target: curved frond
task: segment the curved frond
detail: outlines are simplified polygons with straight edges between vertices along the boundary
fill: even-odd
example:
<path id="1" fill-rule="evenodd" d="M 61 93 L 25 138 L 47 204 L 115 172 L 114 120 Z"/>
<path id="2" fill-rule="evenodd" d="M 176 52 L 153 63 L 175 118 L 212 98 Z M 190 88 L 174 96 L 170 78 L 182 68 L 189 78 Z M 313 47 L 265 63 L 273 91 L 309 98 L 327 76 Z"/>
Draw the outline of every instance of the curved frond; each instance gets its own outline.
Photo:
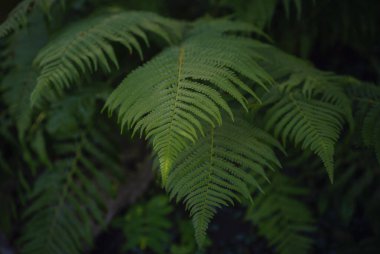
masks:
<path id="1" fill-rule="evenodd" d="M 273 138 L 261 130 L 252 126 L 243 120 L 238 119 L 235 123 L 228 121 L 224 121 L 222 126 L 215 128 L 211 127 L 211 130 L 195 144 L 187 149 L 178 157 L 168 178 L 168 190 L 172 198 L 176 197 L 177 201 L 183 200 L 192 217 L 197 242 L 201 246 L 204 241 L 208 225 L 219 207 L 233 205 L 235 201 L 240 201 L 242 196 L 246 199 L 251 200 L 249 186 L 261 189 L 254 174 L 256 174 L 266 179 L 265 167 L 273 169 L 280 165 L 272 149 L 272 144 L 276 144 Z"/>
<path id="2" fill-rule="evenodd" d="M 118 61 L 113 48 L 112 43 L 119 43 L 129 49 L 130 51 L 135 50 L 142 56 L 142 50 L 140 44 L 141 39 L 148 44 L 148 38 L 147 31 L 160 36 L 170 43 L 179 33 L 179 28 L 178 23 L 152 13 L 132 11 L 109 11 L 109 12 L 91 17 L 72 25 L 60 34 L 41 50 L 35 60 L 35 63 L 40 70 L 36 87 L 32 94 L 31 100 L 33 104 L 38 104 L 42 98 L 49 100 L 56 97 L 56 95 L 62 93 L 64 89 L 78 82 L 83 74 L 87 74 L 92 73 L 98 70 L 110 72 L 113 66 L 118 67 Z"/>
<path id="3" fill-rule="evenodd" d="M 299 187 L 289 178 L 278 173 L 274 177 L 271 184 L 268 184 L 264 189 L 264 193 L 259 193 L 254 199 L 254 203 L 247 212 L 246 218 L 254 223 L 258 228 L 258 233 L 268 239 L 270 245 L 274 247 L 275 253 L 284 254 L 296 254 L 310 253 L 312 245 L 314 241 L 310 234 L 315 231 L 314 221 L 310 210 L 300 199 L 308 194 L 307 189 Z"/>
<path id="4" fill-rule="evenodd" d="M 147 138 L 152 138 L 154 150 L 158 153 L 163 180 L 164 184 L 177 154 L 186 148 L 190 142 L 195 142 L 199 134 L 204 132 L 201 122 L 202 120 L 213 126 L 222 122 L 221 109 L 225 111 L 233 118 L 232 112 L 223 95 L 229 95 L 247 109 L 247 99 L 245 94 L 249 94 L 258 100 L 260 100 L 256 94 L 246 82 L 253 82 L 266 89 L 272 78 L 257 64 L 258 54 L 255 50 L 254 41 L 247 39 L 228 36 L 209 36 L 204 35 L 189 38 L 180 46 L 171 47 L 140 68 L 131 73 L 109 97 L 106 104 L 110 111 L 118 110 L 118 114 L 122 127 L 126 124 L 135 132 L 146 133 Z"/>
<path id="5" fill-rule="evenodd" d="M 268 111 L 266 115 L 266 128 L 274 130 L 275 136 L 281 136 L 284 143 L 289 139 L 293 141 L 296 145 L 301 145 L 301 149 L 310 149 L 320 157 L 327 171 L 331 181 L 333 181 L 334 159 L 333 161 L 334 151 L 334 145 L 338 139 L 344 122 L 344 115 L 340 109 L 334 105 L 326 102 L 306 97 L 300 93 L 294 92 L 292 93 L 284 93 L 282 98 L 272 107 Z"/>

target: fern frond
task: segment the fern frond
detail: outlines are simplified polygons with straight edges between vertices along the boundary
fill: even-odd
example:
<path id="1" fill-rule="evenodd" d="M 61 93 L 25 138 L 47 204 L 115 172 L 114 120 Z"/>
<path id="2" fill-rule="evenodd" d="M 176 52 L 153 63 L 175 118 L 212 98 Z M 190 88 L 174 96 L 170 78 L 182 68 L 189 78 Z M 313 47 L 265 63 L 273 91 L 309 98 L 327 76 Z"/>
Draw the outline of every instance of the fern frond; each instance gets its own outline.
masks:
<path id="1" fill-rule="evenodd" d="M 168 49 L 143 66 L 132 72 L 110 96 L 107 101 L 106 106 L 111 111 L 118 110 L 118 114 L 122 127 L 126 124 L 135 132 L 146 133 L 146 138 L 152 138 L 154 150 L 158 153 L 163 182 L 165 182 L 177 154 L 186 148 L 190 142 L 195 142 L 199 134 L 204 132 L 201 120 L 213 126 L 222 122 L 221 109 L 227 112 L 232 119 L 233 114 L 224 97 L 225 94 L 233 98 L 247 109 L 247 102 L 246 93 L 260 100 L 251 87 L 247 85 L 245 81 L 253 82 L 266 89 L 271 79 L 256 62 L 258 54 L 255 50 L 254 41 L 247 39 L 228 36 L 214 36 L 200 35 L 188 39 L 179 46 L 174 46 Z"/>
<path id="2" fill-rule="evenodd" d="M 67 88 L 80 81 L 82 75 L 92 73 L 98 70 L 106 72 L 110 72 L 113 66 L 118 68 L 118 61 L 113 48 L 113 43 L 118 43 L 129 49 L 129 51 L 136 50 L 142 58 L 141 39 L 148 45 L 148 38 L 147 31 L 156 34 L 171 43 L 179 35 L 180 29 L 178 23 L 151 13 L 146 12 L 110 10 L 111 11 L 88 18 L 70 26 L 70 27 L 61 33 L 46 46 L 42 49 L 36 58 L 35 63 L 40 70 L 36 87 L 32 94 L 31 98 L 32 104 L 38 104 L 41 99 L 51 100 L 61 93 Z"/>
<path id="3" fill-rule="evenodd" d="M 93 225 L 103 225 L 106 211 L 104 198 L 111 196 L 112 188 L 110 172 L 118 171 L 118 163 L 113 158 L 114 151 L 109 149 L 113 146 L 105 143 L 107 139 L 103 138 L 101 131 L 92 129 L 91 131 L 74 134 L 56 142 L 55 150 L 59 159 L 54 164 L 54 169 L 46 172 L 38 179 L 29 197 L 32 202 L 25 210 L 23 216 L 27 222 L 19 242 L 21 253 L 49 254 L 54 253 L 83 253 L 84 248 L 92 246 L 93 231 Z"/>
<path id="4" fill-rule="evenodd" d="M 222 126 L 215 128 L 211 127 L 209 132 L 203 137 L 199 139 L 197 143 L 187 149 L 178 157 L 168 178 L 168 188 L 171 198 L 176 197 L 177 201 L 183 200 L 192 217 L 196 240 L 201 247 L 205 238 L 208 225 L 219 207 L 233 205 L 235 201 L 240 201 L 242 196 L 246 199 L 251 200 L 249 187 L 261 188 L 252 173 L 256 174 L 266 179 L 266 174 L 264 168 L 274 169 L 275 167 L 280 165 L 272 149 L 272 145 L 277 143 L 272 137 L 259 129 L 252 126 L 243 120 L 237 119 L 234 124 L 229 120 L 224 121 Z"/>
<path id="5" fill-rule="evenodd" d="M 171 206 L 167 197 L 162 195 L 158 195 L 151 199 L 146 204 L 137 204 L 132 207 L 122 219 L 118 221 L 117 225 L 122 228 L 123 231 L 126 238 L 126 242 L 123 247 L 123 251 L 127 252 L 137 247 L 143 251 L 152 250 L 157 254 L 166 253 L 166 248 L 170 245 L 171 237 L 168 230 L 172 227 L 172 222 L 168 216 L 173 209 Z"/>
<path id="6" fill-rule="evenodd" d="M 273 94 L 278 98 L 271 98 L 278 101 L 274 105 L 270 107 L 266 115 L 266 125 L 267 129 L 273 129 L 275 136 L 281 136 L 284 143 L 288 140 L 292 141 L 297 145 L 301 145 L 301 149 L 309 149 L 318 155 L 321 159 L 328 173 L 330 180 L 333 181 L 333 173 L 334 165 L 333 161 L 334 151 L 334 145 L 338 139 L 339 135 L 344 123 L 348 122 L 352 131 L 353 127 L 353 121 L 351 101 L 345 92 L 345 87 L 351 82 L 349 78 L 338 76 L 334 74 L 320 71 L 298 59 L 273 48 L 267 47 L 263 54 L 268 57 L 268 60 L 271 66 L 266 68 L 268 72 L 272 74 L 279 83 Z"/>
<path id="7" fill-rule="evenodd" d="M 344 114 L 351 128 L 353 128 L 352 103 L 345 90 L 352 82 L 352 78 L 344 76 L 339 76 L 333 73 L 319 70 L 314 67 L 310 63 L 281 51 L 273 47 L 265 47 L 262 54 L 267 61 L 265 64 L 265 68 L 274 78 L 279 83 L 278 87 L 280 91 L 290 92 L 296 90 L 300 91 L 308 98 L 314 97 L 313 98 L 336 105 Z"/>
<path id="8" fill-rule="evenodd" d="M 266 129 L 273 129 L 276 137 L 281 136 L 284 143 L 289 139 L 293 141 L 296 145 L 301 145 L 301 149 L 310 149 L 320 157 L 326 169 L 331 181 L 333 181 L 334 162 L 333 158 L 334 154 L 334 145 L 339 138 L 339 134 L 344 122 L 344 114 L 336 107 L 332 104 L 314 99 L 309 99 L 300 93 L 292 93 L 288 94 L 283 94 L 283 98 L 267 111 Z"/>
<path id="9" fill-rule="evenodd" d="M 258 193 L 252 206 L 247 211 L 246 218 L 254 223 L 258 228 L 258 233 L 268 239 L 270 245 L 275 248 L 275 253 L 284 254 L 296 254 L 310 253 L 311 248 L 314 241 L 310 235 L 315 231 L 314 221 L 310 210 L 300 199 L 306 196 L 308 192 L 305 188 L 299 187 L 289 178 L 284 175 L 277 173 L 274 177 L 271 184 L 266 186 L 263 193 Z"/>
<path id="10" fill-rule="evenodd" d="M 44 10 L 47 15 L 51 7 L 57 0 L 24 0 L 18 4 L 15 9 L 11 11 L 6 20 L 0 26 L 0 38 L 4 37 L 11 33 L 11 32 L 16 30 L 27 25 L 28 21 L 27 15 L 37 6 Z M 60 1 L 63 3 L 63 0 Z"/>

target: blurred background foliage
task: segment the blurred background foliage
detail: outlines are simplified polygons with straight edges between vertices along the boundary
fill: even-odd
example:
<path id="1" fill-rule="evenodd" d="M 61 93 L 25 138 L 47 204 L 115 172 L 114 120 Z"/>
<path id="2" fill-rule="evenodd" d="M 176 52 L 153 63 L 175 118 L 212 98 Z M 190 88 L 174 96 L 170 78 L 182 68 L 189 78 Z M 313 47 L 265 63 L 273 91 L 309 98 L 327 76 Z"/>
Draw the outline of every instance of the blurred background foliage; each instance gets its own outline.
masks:
<path id="1" fill-rule="evenodd" d="M 380 168 L 373 153 L 355 138 L 355 133 L 347 133 L 338 144 L 336 158 L 335 184 L 331 184 L 327 181 L 320 163 L 309 154 L 295 150 L 282 159 L 284 165 L 283 174 L 273 174 L 272 182 L 279 182 L 265 189 L 266 193 L 274 193 L 270 199 L 253 193 L 258 196 L 253 206 L 248 209 L 243 205 L 223 209 L 210 225 L 208 243 L 204 250 L 198 250 L 194 239 L 191 223 L 181 208 L 169 201 L 153 177 L 150 153 L 140 140 L 116 136 L 119 131 L 106 117 L 100 122 L 94 119 L 94 109 L 101 109 L 107 90 L 101 83 L 120 80 L 118 73 L 109 79 L 97 73 L 99 84 L 80 90 L 77 94 L 55 104 L 49 110 L 38 113 L 25 110 L 33 84 L 34 71 L 30 66 L 39 47 L 45 43 L 48 37 L 65 24 L 81 18 L 103 6 L 122 6 L 127 9 L 152 11 L 161 15 L 183 20 L 210 19 L 216 17 L 226 17 L 254 24 L 268 34 L 272 43 L 287 52 L 312 62 L 318 68 L 345 75 L 350 75 L 370 83 L 380 83 L 380 0 L 197 0 L 72 0 L 65 4 L 72 6 L 63 12 L 54 8 L 50 24 L 46 26 L 41 16 L 31 12 L 29 29 L 19 31 L 6 40 L 0 40 L 0 48 L 7 48 L 0 55 L 0 74 L 2 99 L 0 103 L 0 253 L 17 253 L 17 243 L 22 223 L 17 219 L 28 199 L 25 194 L 30 192 L 30 183 L 43 173 L 40 168 L 52 168 L 51 156 L 68 157 L 75 155 L 75 151 L 65 150 L 65 144 L 83 142 L 85 136 L 95 148 L 98 144 L 86 126 L 99 126 L 99 133 L 103 128 L 113 128 L 115 142 L 103 151 L 114 148 L 117 143 L 120 156 L 113 159 L 121 161 L 123 170 L 117 169 L 111 172 L 113 181 L 98 183 L 106 188 L 113 201 L 106 203 L 108 210 L 105 232 L 95 227 L 94 247 L 85 253 L 232 253 L 380 253 Z M 3 21 L 18 1 L 0 1 L 0 21 Z M 125 70 L 132 70 L 142 62 L 136 55 L 121 64 Z M 83 155 L 97 158 L 97 151 L 87 147 Z M 51 147 L 49 142 L 60 136 L 61 148 Z M 147 59 L 158 51 L 154 45 L 145 51 Z M 276 243 L 287 241 L 294 243 L 281 246 Z M 293 230 L 302 230 L 302 235 L 293 234 Z M 101 205 L 95 210 L 100 212 L 104 210 Z M 112 160 L 102 162 L 113 166 Z M 102 176 L 94 176 L 94 179 L 103 180 Z M 282 218 L 278 222 L 271 218 Z M 302 228 L 297 227 L 301 220 Z M 271 230 L 275 223 L 276 231 Z"/>

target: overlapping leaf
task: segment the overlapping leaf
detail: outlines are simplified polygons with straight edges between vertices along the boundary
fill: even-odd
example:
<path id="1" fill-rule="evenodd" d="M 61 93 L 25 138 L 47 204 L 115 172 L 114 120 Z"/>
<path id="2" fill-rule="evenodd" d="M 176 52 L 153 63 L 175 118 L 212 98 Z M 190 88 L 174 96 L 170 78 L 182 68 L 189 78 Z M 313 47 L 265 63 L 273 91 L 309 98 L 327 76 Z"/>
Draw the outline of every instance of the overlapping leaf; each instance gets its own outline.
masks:
<path id="1" fill-rule="evenodd" d="M 221 109 L 233 117 L 232 111 L 226 100 L 225 95 L 236 100 L 242 107 L 247 108 L 247 93 L 258 100 L 260 100 L 249 83 L 255 83 L 259 86 L 266 88 L 271 79 L 257 63 L 259 55 L 255 47 L 255 41 L 231 36 L 203 35 L 190 37 L 182 45 L 169 48 L 149 62 L 129 75 L 111 95 L 107 101 L 107 106 L 111 112 L 117 110 L 122 127 L 126 124 L 136 132 L 145 133 L 147 138 L 152 138 L 153 146 L 159 157 L 163 181 L 165 182 L 176 156 L 192 142 L 196 141 L 199 133 L 204 133 L 204 129 L 200 121 L 204 121 L 213 126 L 222 122 Z"/>

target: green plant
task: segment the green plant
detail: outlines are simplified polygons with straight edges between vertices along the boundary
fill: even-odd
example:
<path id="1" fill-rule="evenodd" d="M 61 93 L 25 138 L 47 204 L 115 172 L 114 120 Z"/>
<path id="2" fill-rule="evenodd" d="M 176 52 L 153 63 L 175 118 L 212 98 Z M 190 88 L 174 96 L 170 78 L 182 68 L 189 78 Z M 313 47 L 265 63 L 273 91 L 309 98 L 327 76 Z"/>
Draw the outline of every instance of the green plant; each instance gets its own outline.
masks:
<path id="1" fill-rule="evenodd" d="M 127 212 L 124 218 L 114 224 L 123 229 L 127 242 L 124 246 L 124 251 L 127 251 L 137 247 L 143 250 L 150 249 L 154 250 L 157 253 L 166 253 L 165 249 L 171 241 L 168 230 L 173 226 L 171 221 L 167 218 L 172 209 L 166 196 L 156 196 L 145 204 L 139 205 L 135 205 L 131 210 Z"/>
<path id="2" fill-rule="evenodd" d="M 0 114 L 2 147 L 0 168 L 7 180 L 16 182 L 17 198 L 24 201 L 17 205 L 16 217 L 21 214 L 22 228 L 16 243 L 21 253 L 81 253 L 92 248 L 94 239 L 124 207 L 124 202 L 116 208 L 109 202 L 123 192 L 123 178 L 127 178 L 125 156 L 129 152 L 136 160 L 139 156 L 123 149 L 133 143 L 128 137 L 140 136 L 157 160 L 160 185 L 172 199 L 184 204 L 192 219 L 197 245 L 203 248 L 209 225 L 218 210 L 241 203 L 249 207 L 247 217 L 258 227 L 258 231 L 278 253 L 306 253 L 313 247 L 311 237 L 316 227 L 308 206 L 303 201 L 308 195 L 307 189 L 294 187 L 293 175 L 303 177 L 303 172 L 289 173 L 290 163 L 302 168 L 298 161 L 285 158 L 288 153 L 314 154 L 321 160 L 315 164 L 324 167 L 330 180 L 334 183 L 335 147 L 340 139 L 348 139 L 345 149 L 353 146 L 351 140 L 357 140 L 358 146 L 372 148 L 380 163 L 380 91 L 378 87 L 347 76 L 319 70 L 308 62 L 286 53 L 272 45 L 272 40 L 262 29 L 269 24 L 278 5 L 277 1 L 270 1 L 269 11 L 260 13 L 265 17 L 255 25 L 225 18 L 205 18 L 191 22 L 168 18 L 150 12 L 125 10 L 120 2 L 103 8 L 102 1 L 95 1 L 94 8 L 86 1 L 68 1 L 64 4 L 54 1 L 27 0 L 20 3 L 0 28 L 0 37 L 4 45 L 1 49 L 1 110 Z M 156 253 L 164 253 L 173 239 L 168 231 L 172 225 L 168 218 L 172 209 L 165 197 L 156 196 L 143 205 L 134 205 L 119 221 L 127 239 L 124 251 L 151 249 Z M 291 17 L 291 2 L 297 7 L 296 16 L 301 17 L 300 1 L 281 1 L 287 15 Z M 78 19 L 68 25 L 64 21 L 71 17 Z M 87 12 L 88 18 L 77 18 Z M 119 128 L 112 126 L 117 121 Z"/>
<path id="3" fill-rule="evenodd" d="M 278 253 L 309 253 L 314 240 L 310 236 L 315 230 L 313 217 L 309 209 L 300 199 L 305 197 L 309 194 L 307 188 L 298 187 L 289 177 L 276 173 L 272 178 L 271 185 L 267 184 L 266 188 L 264 188 L 265 194 L 259 194 L 254 204 L 247 212 L 246 218 L 258 226 L 258 232 L 269 240 L 269 244 L 275 247 Z"/>

